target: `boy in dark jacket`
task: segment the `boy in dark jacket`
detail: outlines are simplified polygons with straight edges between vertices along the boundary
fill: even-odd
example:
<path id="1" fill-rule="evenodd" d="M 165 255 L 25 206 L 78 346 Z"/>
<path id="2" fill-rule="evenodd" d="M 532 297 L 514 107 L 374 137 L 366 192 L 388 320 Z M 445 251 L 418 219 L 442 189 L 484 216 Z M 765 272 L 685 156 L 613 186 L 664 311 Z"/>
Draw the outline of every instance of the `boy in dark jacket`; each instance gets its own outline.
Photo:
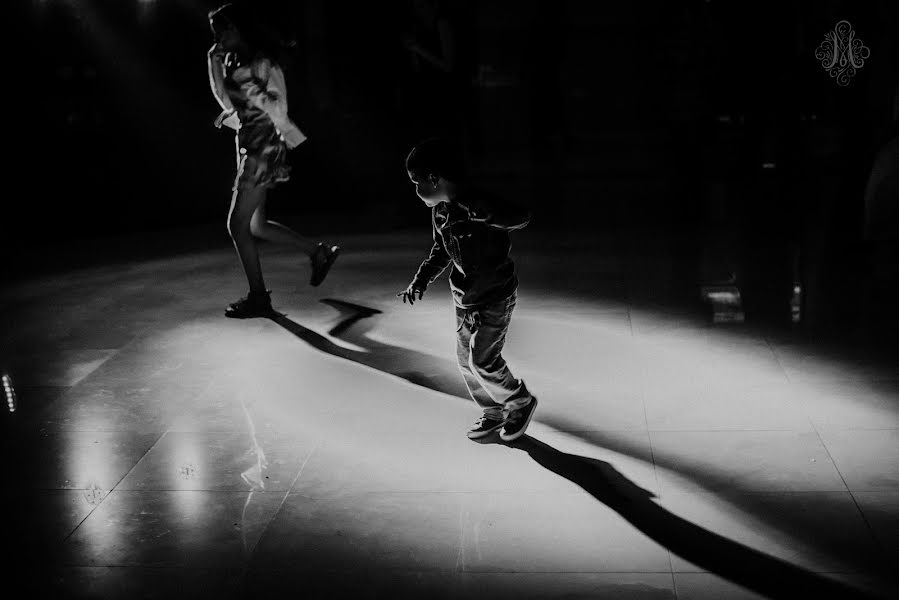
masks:
<path id="1" fill-rule="evenodd" d="M 420 199 L 432 209 L 433 246 L 408 287 L 396 295 L 411 304 L 422 297 L 427 287 L 452 263 L 449 281 L 456 309 L 458 363 L 470 395 L 483 410 L 483 415 L 468 431 L 468 438 L 481 438 L 499 429 L 501 440 L 512 441 L 524 434 L 538 401 L 527 389 L 523 381 L 513 376 L 501 354 L 517 295 L 517 279 L 509 253 L 511 245 L 508 232 L 526 227 L 530 219 L 527 211 L 506 205 L 495 198 L 465 185 L 459 156 L 443 140 L 431 139 L 416 146 L 406 159 L 407 171 Z"/>

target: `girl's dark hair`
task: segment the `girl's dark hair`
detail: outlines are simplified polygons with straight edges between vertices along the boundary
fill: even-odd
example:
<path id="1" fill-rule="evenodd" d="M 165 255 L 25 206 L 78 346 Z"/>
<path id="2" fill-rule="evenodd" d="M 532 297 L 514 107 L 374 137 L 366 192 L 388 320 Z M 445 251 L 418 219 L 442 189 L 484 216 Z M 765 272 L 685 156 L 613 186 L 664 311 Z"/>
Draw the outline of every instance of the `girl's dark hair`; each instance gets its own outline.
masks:
<path id="1" fill-rule="evenodd" d="M 232 3 L 227 3 L 209 12 L 208 17 L 210 23 L 213 28 L 233 26 L 237 29 L 243 42 L 248 46 L 249 52 L 253 55 L 262 55 L 286 68 L 291 58 L 290 54 L 296 42 L 289 39 L 261 14 L 246 2 L 237 1 Z"/>
<path id="2" fill-rule="evenodd" d="M 426 175 L 435 175 L 454 182 L 462 182 L 465 176 L 463 163 L 460 152 L 451 144 L 441 138 L 430 138 L 416 145 L 406 158 L 406 168 L 408 172 Z"/>
<path id="3" fill-rule="evenodd" d="M 209 11 L 208 16 L 209 21 L 213 29 L 226 28 L 229 26 L 235 27 L 240 33 L 245 42 L 249 42 L 255 28 L 254 17 L 247 9 L 245 5 L 240 4 L 226 3 L 216 9 Z"/>

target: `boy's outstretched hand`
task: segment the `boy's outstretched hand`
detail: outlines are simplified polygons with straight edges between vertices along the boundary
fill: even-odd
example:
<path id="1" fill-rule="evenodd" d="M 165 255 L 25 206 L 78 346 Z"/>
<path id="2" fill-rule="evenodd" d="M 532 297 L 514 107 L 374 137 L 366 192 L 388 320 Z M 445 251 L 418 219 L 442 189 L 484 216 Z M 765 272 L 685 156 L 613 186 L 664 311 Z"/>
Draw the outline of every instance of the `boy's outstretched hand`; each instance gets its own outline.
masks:
<path id="1" fill-rule="evenodd" d="M 412 305 L 414 304 L 416 295 L 417 294 L 419 301 L 423 297 L 424 291 L 423 289 L 414 287 L 411 283 L 406 289 L 400 292 L 395 296 L 402 297 L 404 304 L 408 298 L 408 302 Z"/>

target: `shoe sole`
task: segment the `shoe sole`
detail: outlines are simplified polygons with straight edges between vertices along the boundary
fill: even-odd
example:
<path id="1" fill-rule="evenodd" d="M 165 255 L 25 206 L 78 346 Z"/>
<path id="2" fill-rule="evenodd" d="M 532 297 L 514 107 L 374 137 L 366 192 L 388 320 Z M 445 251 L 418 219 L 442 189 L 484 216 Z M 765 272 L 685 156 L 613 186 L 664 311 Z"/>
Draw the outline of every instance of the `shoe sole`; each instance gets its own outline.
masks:
<path id="1" fill-rule="evenodd" d="M 485 431 L 469 432 L 467 434 L 468 439 L 479 439 L 487 436 L 502 428 L 506 423 L 506 421 L 503 421 L 495 427 Z"/>
<path id="2" fill-rule="evenodd" d="M 341 248 L 338 246 L 333 246 L 329 257 L 322 268 L 322 275 L 318 280 L 312 279 L 310 281 L 310 286 L 316 287 L 323 283 L 329 272 L 332 266 L 340 254 Z"/>
<path id="3" fill-rule="evenodd" d="M 532 407 L 526 421 L 519 431 L 514 434 L 506 436 L 504 432 L 500 432 L 500 438 L 504 441 L 513 441 L 517 439 L 523 435 L 528 427 L 535 412 L 537 407 L 537 398 L 533 396 L 532 401 Z"/>
<path id="4" fill-rule="evenodd" d="M 276 314 L 273 309 L 269 309 L 263 312 L 247 314 L 238 314 L 230 313 L 226 311 L 224 314 L 227 318 L 238 319 L 246 319 L 263 317 L 267 317 L 271 315 Z"/>
<path id="5" fill-rule="evenodd" d="M 247 315 L 237 315 L 225 314 L 226 318 L 245 320 L 245 319 L 262 318 L 275 314 L 274 311 L 270 313 L 257 314 Z"/>

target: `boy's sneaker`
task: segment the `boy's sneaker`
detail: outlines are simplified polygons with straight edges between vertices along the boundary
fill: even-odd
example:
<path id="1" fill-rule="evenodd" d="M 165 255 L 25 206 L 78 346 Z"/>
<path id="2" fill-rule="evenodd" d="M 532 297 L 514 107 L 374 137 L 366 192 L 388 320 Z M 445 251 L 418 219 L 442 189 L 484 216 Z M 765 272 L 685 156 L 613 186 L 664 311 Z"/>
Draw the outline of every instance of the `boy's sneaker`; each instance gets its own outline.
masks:
<path id="1" fill-rule="evenodd" d="M 242 319 L 268 316 L 274 313 L 270 299 L 270 289 L 263 293 L 251 292 L 245 297 L 229 305 L 225 311 L 225 316 L 231 318 L 237 318 Z"/>
<path id="2" fill-rule="evenodd" d="M 514 441 L 523 435 L 530 422 L 537 405 L 537 397 L 532 397 L 531 402 L 522 408 L 515 411 L 510 415 L 505 425 L 500 433 L 500 438 L 504 441 Z"/>
<path id="3" fill-rule="evenodd" d="M 467 431 L 467 437 L 471 439 L 476 439 L 484 437 L 501 428 L 507 422 L 504 420 L 483 416 Z"/>
<path id="4" fill-rule="evenodd" d="M 318 246 L 311 256 L 312 272 L 310 280 L 310 285 L 317 286 L 321 284 L 327 275 L 331 267 L 338 256 L 341 250 L 339 246 L 328 246 L 320 242 Z"/>

